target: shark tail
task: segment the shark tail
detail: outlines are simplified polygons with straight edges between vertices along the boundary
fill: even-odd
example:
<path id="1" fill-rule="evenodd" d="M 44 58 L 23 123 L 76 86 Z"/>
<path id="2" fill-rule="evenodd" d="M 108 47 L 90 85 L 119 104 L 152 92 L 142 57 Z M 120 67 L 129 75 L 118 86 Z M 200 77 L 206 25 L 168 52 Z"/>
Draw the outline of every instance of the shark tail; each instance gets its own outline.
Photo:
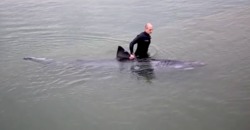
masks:
<path id="1" fill-rule="evenodd" d="M 24 57 L 23 60 L 26 60 L 35 62 L 43 64 L 49 64 L 53 62 L 53 60 L 51 59 L 43 58 L 29 57 Z"/>

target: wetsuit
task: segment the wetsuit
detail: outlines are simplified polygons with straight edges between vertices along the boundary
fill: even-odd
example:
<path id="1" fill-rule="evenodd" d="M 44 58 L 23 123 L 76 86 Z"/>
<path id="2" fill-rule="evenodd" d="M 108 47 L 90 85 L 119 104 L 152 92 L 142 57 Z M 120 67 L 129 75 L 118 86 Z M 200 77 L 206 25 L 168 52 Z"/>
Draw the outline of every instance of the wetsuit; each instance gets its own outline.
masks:
<path id="1" fill-rule="evenodd" d="M 134 53 L 133 50 L 134 45 L 137 43 L 137 48 L 135 52 L 135 56 L 138 58 L 147 58 L 149 57 L 148 53 L 148 49 L 151 42 L 151 37 L 148 33 L 144 32 L 143 32 L 138 35 L 137 36 L 130 44 L 129 49 L 130 47 L 130 53 L 132 54 Z"/>

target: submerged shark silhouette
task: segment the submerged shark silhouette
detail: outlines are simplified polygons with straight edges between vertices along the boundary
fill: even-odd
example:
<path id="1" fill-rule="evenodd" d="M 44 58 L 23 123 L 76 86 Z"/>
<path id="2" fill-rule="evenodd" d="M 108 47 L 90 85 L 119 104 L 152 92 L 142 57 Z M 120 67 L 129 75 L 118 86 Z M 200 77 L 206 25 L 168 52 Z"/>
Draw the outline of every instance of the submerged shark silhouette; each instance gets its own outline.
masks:
<path id="1" fill-rule="evenodd" d="M 203 62 L 193 61 L 181 61 L 175 60 L 161 59 L 157 59 L 149 58 L 141 59 L 129 60 L 129 53 L 126 51 L 120 46 L 118 46 L 116 57 L 116 60 L 77 60 L 71 64 L 83 65 L 87 66 L 91 66 L 114 67 L 112 68 L 122 65 L 120 64 L 124 64 L 129 65 L 132 71 L 151 70 L 155 70 L 160 69 L 158 70 L 169 69 L 177 69 L 188 70 L 193 69 L 197 67 L 201 67 L 205 65 Z M 29 57 L 25 57 L 24 60 L 27 60 L 35 62 L 46 65 L 53 64 L 60 64 L 63 62 L 58 62 L 52 59 L 43 58 Z"/>

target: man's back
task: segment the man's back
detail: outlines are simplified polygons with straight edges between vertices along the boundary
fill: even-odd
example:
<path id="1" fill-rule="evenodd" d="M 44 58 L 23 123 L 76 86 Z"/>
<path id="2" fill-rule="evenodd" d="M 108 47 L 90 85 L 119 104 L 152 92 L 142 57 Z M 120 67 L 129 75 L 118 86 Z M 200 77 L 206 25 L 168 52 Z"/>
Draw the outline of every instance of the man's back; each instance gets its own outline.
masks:
<path id="1" fill-rule="evenodd" d="M 136 37 L 138 37 L 137 42 L 137 48 L 135 52 L 135 56 L 139 58 L 147 58 L 148 56 L 148 52 L 147 54 L 149 46 L 151 42 L 151 38 L 150 35 L 145 32 L 143 32 L 141 33 Z M 134 44 L 136 43 L 131 43 Z"/>

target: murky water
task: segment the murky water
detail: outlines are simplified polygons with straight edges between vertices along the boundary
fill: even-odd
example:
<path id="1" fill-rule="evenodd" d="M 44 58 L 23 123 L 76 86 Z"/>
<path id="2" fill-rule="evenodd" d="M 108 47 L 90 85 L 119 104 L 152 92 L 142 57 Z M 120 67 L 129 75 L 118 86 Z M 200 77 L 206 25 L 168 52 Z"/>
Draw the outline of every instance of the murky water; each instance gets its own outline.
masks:
<path id="1" fill-rule="evenodd" d="M 102 1 L 84 0 L 46 0 L 42 1 L 36 0 L 1 0 L 0 5 L 0 113 L 0 130 L 7 130 L 60 130 L 78 129 L 91 130 L 159 130 L 165 129 L 172 130 L 186 129 L 191 130 L 248 130 L 250 117 L 250 53 L 250 14 L 250 2 L 246 0 L 230 0 L 226 1 L 218 0 L 203 1 L 199 0 L 175 0 L 147 1 L 135 0 L 131 1 L 111 0 Z M 111 61 L 115 58 L 116 49 L 119 44 L 128 49 L 128 42 L 143 30 L 144 24 L 149 21 L 153 23 L 155 28 L 152 37 L 152 44 L 150 51 L 154 58 L 206 62 L 206 66 L 189 70 L 166 69 L 143 73 L 131 72 L 131 68 L 118 66 L 112 62 L 99 62 L 107 59 Z M 43 57 L 56 60 L 58 64 L 50 65 L 39 64 L 23 60 L 26 56 Z M 96 65 L 80 65 L 74 62 L 78 59 L 98 61 Z"/>

